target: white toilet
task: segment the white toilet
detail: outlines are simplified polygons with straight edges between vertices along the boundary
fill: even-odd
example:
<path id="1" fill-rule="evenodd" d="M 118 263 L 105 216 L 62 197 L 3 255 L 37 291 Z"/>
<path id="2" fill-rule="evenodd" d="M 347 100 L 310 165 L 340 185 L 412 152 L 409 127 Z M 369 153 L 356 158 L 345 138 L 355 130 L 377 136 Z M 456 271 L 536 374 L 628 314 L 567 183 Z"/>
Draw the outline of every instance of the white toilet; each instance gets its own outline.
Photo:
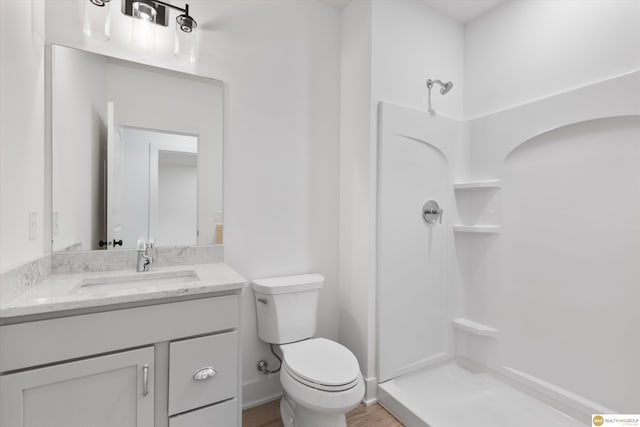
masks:
<path id="1" fill-rule="evenodd" d="M 316 331 L 317 306 L 319 294 L 324 282 L 324 277 L 318 274 L 301 275 L 254 280 L 252 285 L 255 293 L 259 336 L 264 342 L 280 345 L 283 356 L 280 378 L 284 393 L 280 406 L 282 420 L 285 427 L 346 427 L 346 413 L 356 407 L 364 396 L 365 390 L 357 359 L 346 347 L 325 338 L 312 338 Z"/>

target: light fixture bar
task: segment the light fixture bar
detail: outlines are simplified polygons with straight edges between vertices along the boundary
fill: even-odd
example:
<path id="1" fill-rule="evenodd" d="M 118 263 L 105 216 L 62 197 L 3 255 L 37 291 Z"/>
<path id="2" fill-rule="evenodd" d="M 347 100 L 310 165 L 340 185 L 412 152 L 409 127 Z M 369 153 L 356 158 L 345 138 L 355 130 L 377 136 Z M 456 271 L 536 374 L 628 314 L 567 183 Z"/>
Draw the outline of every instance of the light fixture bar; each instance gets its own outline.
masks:
<path id="1" fill-rule="evenodd" d="M 167 27 L 169 24 L 169 15 L 167 8 L 181 12 L 189 18 L 189 5 L 186 3 L 184 8 L 159 0 L 122 0 L 122 13 L 133 18 L 133 4 L 137 2 L 142 2 L 153 6 L 157 10 L 156 24 Z"/>
<path id="2" fill-rule="evenodd" d="M 185 3 L 185 8 L 181 8 L 177 6 L 158 0 L 148 0 L 153 3 L 167 7 L 182 12 L 187 15 L 189 14 L 189 5 Z"/>
<path id="3" fill-rule="evenodd" d="M 124 0 L 121 2 L 122 6 L 121 10 L 123 14 L 133 18 L 133 3 L 139 2 L 146 3 L 153 6 L 157 12 L 155 24 L 167 27 L 169 26 L 169 14 L 165 5 L 151 0 Z"/>

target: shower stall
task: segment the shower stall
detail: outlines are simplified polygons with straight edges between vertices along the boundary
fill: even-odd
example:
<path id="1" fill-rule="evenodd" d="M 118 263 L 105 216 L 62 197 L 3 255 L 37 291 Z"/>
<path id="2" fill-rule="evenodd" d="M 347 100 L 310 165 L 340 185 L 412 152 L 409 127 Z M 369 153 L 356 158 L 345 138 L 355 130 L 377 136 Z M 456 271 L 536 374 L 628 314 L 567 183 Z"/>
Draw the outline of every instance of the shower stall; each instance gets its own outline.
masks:
<path id="1" fill-rule="evenodd" d="M 640 324 L 640 179 L 640 72 L 634 72 L 467 121 L 447 118 L 426 112 L 386 103 L 379 104 L 377 191 L 377 353 L 378 399 L 409 427 L 443 427 L 496 426 L 521 427 L 590 425 L 594 414 L 632 414 L 640 411 L 640 343 L 637 329 Z"/>

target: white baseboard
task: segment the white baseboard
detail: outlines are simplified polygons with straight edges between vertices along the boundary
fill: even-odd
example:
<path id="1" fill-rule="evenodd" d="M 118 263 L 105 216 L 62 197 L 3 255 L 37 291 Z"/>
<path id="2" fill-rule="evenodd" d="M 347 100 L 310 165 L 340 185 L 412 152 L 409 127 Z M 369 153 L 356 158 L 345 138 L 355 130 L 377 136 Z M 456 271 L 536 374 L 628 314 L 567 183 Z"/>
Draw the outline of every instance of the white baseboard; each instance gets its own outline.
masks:
<path id="1" fill-rule="evenodd" d="M 242 405 L 243 410 L 257 406 L 279 399 L 282 395 L 282 388 L 280 382 L 279 375 L 271 375 L 264 378 L 257 379 L 243 384 L 242 393 L 243 398 Z M 369 406 L 378 402 L 377 395 L 377 378 L 364 378 L 365 386 L 365 395 L 363 401 L 364 406 Z"/>
<path id="2" fill-rule="evenodd" d="M 257 379 L 243 384 L 242 391 L 243 400 L 242 405 L 243 410 L 257 406 L 279 399 L 282 394 L 282 388 L 280 382 L 279 375 L 270 375 L 263 378 Z"/>
<path id="3" fill-rule="evenodd" d="M 377 393 L 377 377 L 371 378 L 364 378 L 365 386 L 365 395 L 362 403 L 366 406 L 372 405 L 378 402 Z"/>

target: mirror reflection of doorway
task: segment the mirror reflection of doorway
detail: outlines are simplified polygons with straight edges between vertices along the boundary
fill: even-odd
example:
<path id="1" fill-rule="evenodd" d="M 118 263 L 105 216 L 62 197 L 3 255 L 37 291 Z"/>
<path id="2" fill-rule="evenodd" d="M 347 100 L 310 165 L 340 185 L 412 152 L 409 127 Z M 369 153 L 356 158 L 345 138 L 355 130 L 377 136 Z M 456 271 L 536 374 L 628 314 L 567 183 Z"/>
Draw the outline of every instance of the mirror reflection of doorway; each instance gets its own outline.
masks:
<path id="1" fill-rule="evenodd" d="M 197 195 L 198 183 L 197 155 L 198 137 L 122 126 L 116 126 L 115 132 L 120 143 L 120 150 L 111 150 L 112 156 L 107 160 L 114 163 L 110 169 L 116 176 L 109 176 L 108 181 L 112 186 L 112 191 L 108 191 L 107 210 L 107 228 L 110 240 L 122 241 L 122 248 L 136 248 L 137 241 L 141 238 L 147 241 L 153 241 L 163 246 L 180 246 L 197 244 L 198 230 L 198 208 Z"/>
<path id="2" fill-rule="evenodd" d="M 150 209 L 149 236 L 156 239 L 164 246 L 197 245 L 197 153 L 189 152 L 151 146 L 152 153 L 157 148 L 157 155 L 150 155 L 150 162 L 155 162 L 157 175 L 150 174 Z M 150 163 L 150 168 L 154 172 L 154 165 Z"/>

